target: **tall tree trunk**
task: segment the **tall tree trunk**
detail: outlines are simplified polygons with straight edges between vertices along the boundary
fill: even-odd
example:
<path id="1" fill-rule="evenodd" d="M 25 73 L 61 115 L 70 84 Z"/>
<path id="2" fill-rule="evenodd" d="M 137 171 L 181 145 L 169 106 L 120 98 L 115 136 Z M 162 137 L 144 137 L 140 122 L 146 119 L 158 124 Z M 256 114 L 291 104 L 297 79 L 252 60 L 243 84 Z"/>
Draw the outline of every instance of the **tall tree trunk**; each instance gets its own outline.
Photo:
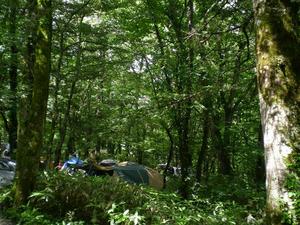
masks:
<path id="1" fill-rule="evenodd" d="M 55 151 L 55 164 L 58 164 L 61 158 L 61 155 L 62 147 L 64 143 L 68 125 L 70 114 L 72 104 L 73 96 L 75 92 L 75 90 L 76 84 L 80 76 L 81 72 L 81 67 L 82 47 L 82 37 L 81 39 L 82 34 L 79 30 L 78 37 L 78 42 L 76 60 L 76 76 L 73 80 L 71 86 L 69 95 L 64 119 L 63 119 L 60 131 L 60 138 L 57 144 Z M 83 15 L 80 19 L 80 24 L 79 26 L 80 28 L 84 17 Z"/>
<path id="2" fill-rule="evenodd" d="M 233 110 L 230 105 L 226 105 L 228 104 L 224 105 L 224 126 L 223 141 L 223 145 L 221 149 L 222 150 L 220 159 L 222 160 L 221 164 L 225 166 L 222 166 L 222 173 L 225 175 L 231 175 L 233 171 L 232 163 L 230 159 L 231 149 L 230 130 L 232 124 L 233 116 Z"/>
<path id="3" fill-rule="evenodd" d="M 291 179 L 295 179 L 294 183 L 299 184 L 299 165 L 299 158 L 300 150 L 299 144 L 300 130 L 300 62 L 299 64 L 300 52 L 299 37 L 297 37 L 298 25 L 294 22 L 298 21 L 297 13 L 299 8 L 297 1 L 267 0 L 254 0 L 254 5 L 256 25 L 256 43 L 257 65 L 261 117 L 264 140 L 266 171 L 267 207 L 267 223 L 275 225 L 280 224 L 300 224 L 300 220 L 294 216 L 293 210 L 296 206 L 296 212 L 300 208 L 297 197 L 292 200 L 285 185 L 287 178 Z M 299 191 L 299 185 L 295 189 L 294 191 Z M 286 221 L 287 217 L 291 220 Z M 290 169 L 287 164 L 289 162 Z"/>
<path id="4" fill-rule="evenodd" d="M 173 136 L 171 132 L 171 129 L 169 127 L 165 126 L 165 129 L 169 138 L 170 143 L 169 147 L 169 151 L 167 161 L 166 166 L 163 172 L 163 182 L 164 182 L 163 186 L 165 189 L 166 185 L 166 179 L 167 173 L 171 163 L 174 153 L 174 140 Z"/>
<path id="5" fill-rule="evenodd" d="M 60 131 L 60 138 L 56 146 L 55 153 L 55 165 L 57 165 L 61 159 L 61 155 L 62 149 L 63 144 L 64 144 L 67 131 L 67 128 L 69 120 L 70 115 L 71 107 L 72 102 L 76 84 L 77 80 L 77 78 L 74 78 L 76 79 L 72 82 L 66 108 L 65 115 L 61 122 Z"/>
<path id="6" fill-rule="evenodd" d="M 198 154 L 198 158 L 196 166 L 196 178 L 199 183 L 201 181 L 202 173 L 203 162 L 206 154 L 207 152 L 208 146 L 209 128 L 209 118 L 207 110 L 206 110 L 204 114 L 206 114 L 206 116 L 204 119 L 202 127 L 202 141 L 200 150 Z"/>
<path id="7" fill-rule="evenodd" d="M 15 148 L 16 150 L 17 144 L 17 128 L 18 124 L 17 119 L 17 75 L 18 57 L 17 55 L 18 51 L 16 43 L 16 38 L 17 40 L 16 33 L 16 29 L 17 17 L 16 19 L 17 12 L 18 0 L 10 0 L 10 11 L 9 20 L 10 18 L 9 27 L 9 34 L 11 39 L 10 48 L 10 67 L 9 71 L 10 81 L 10 97 L 9 110 L 9 127 L 8 132 L 10 148 L 10 154 L 14 153 Z"/>
<path id="8" fill-rule="evenodd" d="M 191 110 L 192 102 L 191 97 L 192 79 L 194 71 L 194 52 L 193 45 L 186 47 L 184 44 L 184 38 L 181 21 L 170 14 L 169 15 L 176 37 L 180 53 L 178 60 L 179 65 L 177 71 L 177 89 L 178 93 L 186 97 L 180 100 L 181 101 L 178 105 L 176 115 L 179 143 L 179 153 L 181 165 L 181 183 L 179 189 L 181 194 L 183 198 L 188 198 L 190 193 L 190 181 L 189 176 L 191 171 L 192 163 L 192 154 L 189 142 L 191 114 Z M 189 33 L 192 33 L 193 27 L 194 5 L 193 0 L 189 0 L 187 6 L 188 29 Z M 170 11 L 174 7 L 176 7 L 174 3 L 169 3 Z"/>
<path id="9" fill-rule="evenodd" d="M 33 84 L 28 83 L 32 88 L 30 93 L 28 93 L 27 97 L 22 99 L 21 104 L 21 110 L 19 114 L 18 140 L 17 163 L 16 177 L 17 175 L 15 201 L 16 205 L 20 205 L 26 202 L 31 192 L 34 190 L 39 166 L 40 151 L 42 147 L 44 124 L 46 114 L 48 94 L 49 84 L 49 78 L 51 62 L 51 45 L 52 15 L 51 0 L 39 1 L 32 0 L 28 1 L 29 11 L 28 23 L 33 23 L 31 34 L 32 40 L 29 35 L 29 41 L 34 40 L 34 43 L 28 43 L 28 55 L 30 60 L 27 61 L 29 71 L 28 78 L 33 78 Z M 34 53 L 34 57 L 30 54 Z"/>
<path id="10" fill-rule="evenodd" d="M 51 115 L 52 116 L 50 132 L 48 137 L 47 144 L 47 162 L 49 162 L 49 163 L 53 161 L 53 145 L 56 128 L 58 121 L 58 116 L 59 118 L 58 111 L 58 97 L 59 83 L 60 81 L 57 77 L 55 80 L 55 85 L 54 100 L 53 107 Z"/>
<path id="11" fill-rule="evenodd" d="M 182 121 L 177 121 L 179 124 L 178 128 L 179 148 L 179 154 L 181 165 L 181 177 L 180 192 L 183 198 L 188 198 L 189 195 L 190 183 L 189 181 L 188 183 L 188 178 L 190 174 L 190 170 L 192 165 L 192 156 L 191 151 L 189 145 L 189 126 L 190 114 L 189 114 L 183 117 L 180 117 L 177 119 Z"/>
<path id="12" fill-rule="evenodd" d="M 59 48 L 59 55 L 56 72 L 55 79 L 55 83 L 54 100 L 52 112 L 51 117 L 52 115 L 51 127 L 49 137 L 47 143 L 48 148 L 48 152 L 47 156 L 48 158 L 48 162 L 51 162 L 53 159 L 53 143 L 59 116 L 58 104 L 58 95 L 60 87 L 61 77 L 61 70 L 63 62 L 64 52 L 65 51 L 64 44 L 65 39 L 64 38 L 64 31 L 60 31 Z"/>

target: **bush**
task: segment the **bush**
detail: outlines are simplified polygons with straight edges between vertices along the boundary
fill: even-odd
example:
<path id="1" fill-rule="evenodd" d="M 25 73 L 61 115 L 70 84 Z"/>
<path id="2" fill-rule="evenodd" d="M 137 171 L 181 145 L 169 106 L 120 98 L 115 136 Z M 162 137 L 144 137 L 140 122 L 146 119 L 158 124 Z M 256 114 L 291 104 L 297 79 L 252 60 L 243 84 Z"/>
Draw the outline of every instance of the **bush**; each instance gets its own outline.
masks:
<path id="1" fill-rule="evenodd" d="M 196 225 L 200 224 L 207 225 L 248 224 L 247 220 L 254 224 L 262 224 L 262 212 L 259 207 L 262 199 L 247 189 L 242 190 L 236 185 L 232 184 L 235 188 L 231 194 L 227 190 L 223 190 L 224 186 L 215 188 L 207 194 L 207 186 L 196 185 L 192 188 L 193 192 L 191 199 L 185 200 L 176 194 L 169 191 L 157 191 L 145 186 L 130 185 L 111 177 L 85 177 L 81 175 L 70 176 L 59 173 L 43 173 L 38 180 L 38 185 L 36 191 L 31 195 L 29 204 L 19 211 L 19 218 L 20 224 L 43 224 L 72 225 L 95 224 L 105 225 L 110 224 L 135 225 L 139 224 L 152 225 L 159 225 L 163 224 L 170 225 Z M 246 203 L 244 201 L 239 202 L 235 200 L 236 196 L 241 196 L 244 195 L 248 198 Z"/>
<path id="2" fill-rule="evenodd" d="M 101 220 L 101 224 L 107 224 L 109 220 L 108 211 L 116 201 L 118 203 L 126 201 L 123 207 L 124 210 L 129 209 L 136 208 L 141 204 L 142 200 L 139 187 L 130 185 L 124 182 L 120 182 L 116 178 L 106 177 L 87 177 L 80 175 L 69 176 L 61 173 L 44 173 L 42 177 L 39 180 L 38 189 L 30 196 L 30 205 L 42 210 L 42 211 L 47 213 L 56 217 L 65 217 L 69 212 L 73 212 L 74 218 L 79 219 L 84 218 L 85 221 L 93 223 L 97 223 Z"/>

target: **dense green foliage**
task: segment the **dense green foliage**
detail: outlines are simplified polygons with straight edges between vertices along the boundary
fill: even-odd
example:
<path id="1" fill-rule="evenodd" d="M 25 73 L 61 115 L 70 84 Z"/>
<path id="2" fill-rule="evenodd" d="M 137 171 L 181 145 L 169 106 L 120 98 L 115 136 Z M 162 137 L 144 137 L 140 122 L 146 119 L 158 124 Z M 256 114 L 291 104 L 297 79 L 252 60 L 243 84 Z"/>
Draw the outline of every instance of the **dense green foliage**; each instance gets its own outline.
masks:
<path id="1" fill-rule="evenodd" d="M 171 145 L 174 150 L 172 165 L 180 164 L 181 148 L 188 146 L 189 164 L 194 171 L 199 156 L 204 132 L 208 133 L 208 142 L 203 157 L 202 172 L 206 177 L 211 173 L 225 173 L 224 166 L 231 172 L 250 174 L 255 172 L 255 165 L 261 154 L 258 137 L 259 125 L 259 117 L 255 83 L 253 48 L 254 42 L 253 38 L 251 2 L 243 2 L 233 5 L 221 2 L 217 4 L 200 4 L 194 2 L 193 21 L 193 31 L 189 30 L 188 6 L 184 2 L 179 0 L 172 3 L 166 0 L 161 6 L 151 1 L 114 1 L 97 1 L 53 2 L 52 68 L 44 144 L 42 155 L 51 160 L 64 160 L 70 152 L 77 151 L 84 158 L 92 151 L 107 150 L 111 156 L 128 159 L 155 166 L 159 163 L 165 162 Z M 4 118 L 9 111 L 9 92 L 5 91 L 9 80 L 7 76 L 3 76 L 1 102 L 1 111 Z M 9 50 L 5 44 L 3 35 L 1 65 L 5 65 L 5 60 L 9 59 Z M 19 86 L 17 96 L 21 96 L 24 92 L 22 82 Z M 28 22 L 20 15 L 16 15 L 20 24 Z M 21 43 L 18 43 L 20 58 L 24 58 Z M 183 121 L 184 115 L 189 116 L 186 126 L 178 121 Z M 185 68 L 189 62 L 182 58 L 188 57 L 193 68 Z M 19 25 L 17 35 L 21 37 L 24 32 Z M 21 82 L 24 70 L 20 69 L 18 77 Z M 9 24 L 8 17 L 2 17 L 3 24 Z M 208 131 L 204 131 L 203 124 L 208 121 Z M 3 129 L 1 135 L 5 141 L 7 134 Z M 182 143 L 182 135 L 186 135 L 187 143 Z M 182 36 L 179 40 L 176 32 L 180 32 Z M 19 8 L 25 7 L 21 0 Z M 9 69 L 4 67 L 2 75 Z M 175 19 L 182 14 L 182 20 Z M 194 56 L 188 56 L 192 51 Z M 24 66 L 20 60 L 20 67 Z M 211 168 L 210 172 L 204 168 Z"/>
<path id="2" fill-rule="evenodd" d="M 23 147 L 26 151 L 19 151 L 19 165 L 37 170 L 39 158 L 45 162 L 48 171 L 75 152 L 84 160 L 93 155 L 97 161 L 107 158 L 112 158 L 122 161 L 133 161 L 155 168 L 162 162 L 181 169 L 180 177 L 168 176 L 165 190 L 160 193 L 144 187 L 129 186 L 113 179 L 75 176 L 69 176 L 48 172 L 39 177 L 36 185 L 29 185 L 28 193 L 34 190 L 27 205 L 14 210 L 9 207 L 13 201 L 3 195 L 1 206 L 8 210 L 8 214 L 25 224 L 109 224 L 135 224 L 136 219 L 141 224 L 245 224 L 248 218 L 252 223 L 263 224 L 265 171 L 264 166 L 263 137 L 259 111 L 259 103 L 255 71 L 255 32 L 252 0 L 208 0 L 204 1 L 184 0 L 56 0 L 49 1 L 24 0 L 1 0 L 0 14 L 0 144 L 9 142 L 12 147 L 12 157 Z M 46 112 L 39 114 L 39 103 L 35 103 L 36 109 L 32 108 L 30 98 L 23 108 L 23 100 L 37 80 L 30 75 L 32 71 L 39 69 L 40 37 L 43 33 L 49 43 L 43 47 L 48 56 L 41 65 L 50 71 L 49 89 L 35 86 L 36 93 L 48 98 Z M 299 215 L 299 161 L 296 154 L 290 161 L 289 169 L 298 175 L 288 177 L 286 184 L 296 202 L 296 211 Z M 16 130 L 22 131 L 29 130 L 23 133 L 38 139 L 31 143 L 25 140 L 18 149 Z M 37 3 L 49 2 L 47 21 L 42 12 L 30 14 Z M 39 131 L 32 134 L 26 114 L 31 110 L 32 118 L 37 115 L 41 124 L 30 123 Z M 45 32 L 34 32 L 38 27 L 45 28 Z M 48 30 L 42 25 L 46 22 L 50 26 Z M 25 181 L 29 176 L 18 175 Z M 35 175 L 29 178 L 35 180 Z"/>
<path id="3" fill-rule="evenodd" d="M 197 186 L 193 187 L 193 197 L 188 200 L 184 200 L 175 193 L 169 192 L 172 187 L 169 187 L 169 191 L 161 192 L 145 187 L 129 185 L 114 178 L 106 177 L 94 177 L 72 176 L 65 175 L 61 173 L 48 173 L 44 172 L 39 179 L 39 184 L 36 191 L 32 193 L 28 205 L 24 208 L 11 210 L 6 213 L 11 217 L 15 216 L 22 224 L 59 224 L 63 224 L 56 218 L 61 218 L 73 225 L 78 224 L 118 224 L 184 224 L 188 225 L 195 224 L 247 224 L 247 217 L 252 216 L 256 218 L 251 224 L 262 224 L 262 212 L 261 208 L 264 203 L 263 191 L 259 190 L 249 186 L 245 183 L 234 183 L 226 179 L 222 180 L 223 186 L 219 185 L 212 190 L 209 185 L 214 186 L 220 183 L 220 178 L 216 178 L 207 186 Z M 2 203 L 9 195 L 1 199 Z"/>

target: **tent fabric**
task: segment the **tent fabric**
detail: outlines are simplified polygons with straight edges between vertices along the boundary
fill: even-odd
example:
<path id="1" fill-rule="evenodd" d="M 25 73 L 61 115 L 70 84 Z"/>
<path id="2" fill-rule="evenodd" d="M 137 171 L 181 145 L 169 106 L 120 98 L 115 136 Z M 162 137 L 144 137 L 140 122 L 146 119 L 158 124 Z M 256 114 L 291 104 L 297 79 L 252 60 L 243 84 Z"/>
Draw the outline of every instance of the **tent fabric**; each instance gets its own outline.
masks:
<path id="1" fill-rule="evenodd" d="M 149 181 L 149 186 L 151 186 L 159 190 L 163 188 L 163 178 L 161 174 L 155 170 L 150 168 L 146 167 L 147 173 L 148 171 Z"/>
<path id="2" fill-rule="evenodd" d="M 160 173 L 155 170 L 139 164 L 132 162 L 122 162 L 112 167 L 114 171 L 114 174 L 120 177 L 126 181 L 130 183 L 141 184 L 148 185 L 155 188 L 159 190 L 163 188 L 163 178 Z"/>
<path id="3" fill-rule="evenodd" d="M 113 167 L 114 172 L 120 177 L 124 179 L 126 181 L 130 183 L 140 184 L 144 184 L 149 185 L 149 177 L 147 171 L 144 166 L 136 164 L 132 164 L 134 165 L 118 165 Z"/>

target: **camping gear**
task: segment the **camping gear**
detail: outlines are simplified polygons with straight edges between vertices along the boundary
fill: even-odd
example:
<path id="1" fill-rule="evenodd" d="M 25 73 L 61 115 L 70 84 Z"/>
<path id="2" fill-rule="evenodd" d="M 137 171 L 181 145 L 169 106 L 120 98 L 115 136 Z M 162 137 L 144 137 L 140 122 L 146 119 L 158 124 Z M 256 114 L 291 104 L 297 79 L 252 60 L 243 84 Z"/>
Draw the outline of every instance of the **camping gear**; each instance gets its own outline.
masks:
<path id="1" fill-rule="evenodd" d="M 79 159 L 80 158 L 76 156 L 72 156 L 71 158 L 70 156 L 70 159 L 66 161 L 65 162 L 62 167 L 61 170 L 65 170 L 67 168 L 71 165 L 83 165 L 83 161 Z"/>
<path id="2" fill-rule="evenodd" d="M 84 163 L 83 162 L 78 156 L 74 155 L 72 155 L 69 160 L 65 161 L 65 162 L 61 168 L 60 171 L 65 171 L 69 174 L 71 175 L 75 173 L 79 168 L 80 170 L 82 166 L 83 168 Z"/>
<path id="3" fill-rule="evenodd" d="M 116 177 L 118 177 L 130 183 L 148 185 L 157 189 L 162 189 L 163 187 L 163 179 L 160 173 L 148 167 L 132 162 L 122 162 L 112 166 L 107 166 L 95 165 L 94 163 L 94 170 L 95 175 L 101 175 L 105 174 L 112 175 Z"/>
<path id="4" fill-rule="evenodd" d="M 130 183 L 139 184 L 149 185 L 150 186 L 160 190 L 161 189 L 163 188 L 163 179 L 160 173 L 148 167 L 132 162 L 123 162 L 113 166 L 114 174 L 116 176 L 120 177 L 126 181 Z"/>
<path id="5" fill-rule="evenodd" d="M 163 188 L 163 178 L 159 172 L 143 165 L 137 163 L 131 162 L 124 162 L 118 163 L 114 160 L 110 159 L 104 160 L 98 164 L 94 161 L 90 161 L 88 164 L 84 164 L 78 157 L 72 157 L 66 161 L 60 171 L 64 170 L 71 175 L 79 171 L 84 172 L 84 174 L 91 176 L 100 176 L 107 175 L 111 176 L 118 177 L 128 182 L 133 184 L 137 184 L 148 185 L 155 188 L 159 190 Z"/>

